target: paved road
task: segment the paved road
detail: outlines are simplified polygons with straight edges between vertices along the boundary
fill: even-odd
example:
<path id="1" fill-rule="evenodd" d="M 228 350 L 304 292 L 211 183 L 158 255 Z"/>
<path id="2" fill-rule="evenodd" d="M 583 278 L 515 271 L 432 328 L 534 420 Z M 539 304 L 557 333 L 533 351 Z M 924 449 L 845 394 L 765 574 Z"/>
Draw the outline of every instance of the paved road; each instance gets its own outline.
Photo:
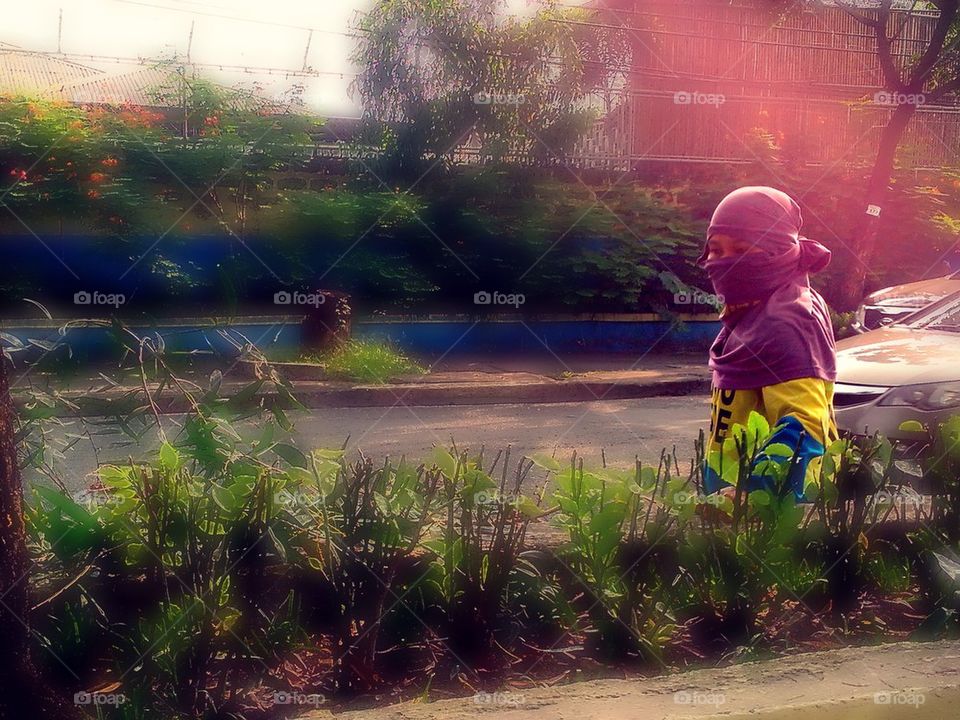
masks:
<path id="1" fill-rule="evenodd" d="M 655 461 L 661 448 L 676 445 L 680 459 L 691 457 L 694 438 L 707 421 L 709 400 L 706 395 L 576 403 L 374 408 L 315 409 L 295 420 L 297 440 L 302 448 L 340 447 L 349 435 L 349 450 L 362 449 L 367 455 L 423 458 L 435 444 L 449 445 L 451 439 L 475 449 L 484 444 L 491 459 L 498 449 L 511 444 L 514 455 L 545 451 L 566 459 L 576 449 L 588 463 L 599 464 L 602 447 L 610 465 L 630 466 L 635 455 Z M 84 477 L 100 463 L 122 460 L 128 456 L 147 457 L 150 445 L 116 447 L 116 436 L 95 435 L 71 448 L 65 462 L 61 463 L 65 484 L 73 491 L 85 485 Z M 68 432 L 97 432 L 97 428 L 76 418 Z M 252 425 L 241 430 L 242 434 L 260 435 Z"/>

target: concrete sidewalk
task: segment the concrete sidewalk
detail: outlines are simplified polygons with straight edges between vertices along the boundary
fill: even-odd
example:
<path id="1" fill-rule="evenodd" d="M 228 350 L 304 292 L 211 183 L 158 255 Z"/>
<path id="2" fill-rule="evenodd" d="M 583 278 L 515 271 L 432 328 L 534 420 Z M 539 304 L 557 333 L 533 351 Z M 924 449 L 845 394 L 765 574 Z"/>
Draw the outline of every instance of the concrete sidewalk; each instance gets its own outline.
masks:
<path id="1" fill-rule="evenodd" d="M 586 681 L 562 686 L 522 690 L 513 688 L 427 704 L 410 702 L 382 708 L 336 714 L 346 720 L 474 720 L 479 717 L 513 720 L 677 720 L 684 718 L 739 720 L 805 720 L 814 716 L 820 720 L 951 720 L 960 716 L 960 640 L 925 643 L 902 643 L 860 648 L 849 648 L 797 655 L 715 669 L 689 671 L 659 678 Z M 298 716 L 302 720 L 324 720 L 335 716 L 329 711 L 320 709 Z"/>
<path id="2" fill-rule="evenodd" d="M 636 359 L 611 357 L 565 362 L 518 358 L 448 361 L 440 364 L 435 371 L 425 375 L 394 378 L 386 384 L 366 384 L 332 380 L 294 379 L 293 368 L 275 365 L 280 373 L 290 372 L 295 395 L 307 408 L 330 407 L 372 407 L 450 405 L 475 405 L 513 403 L 554 403 L 685 395 L 709 391 L 710 377 L 704 359 L 691 356 L 661 356 Z M 94 415 L 104 399 L 119 398 L 138 385 L 109 386 L 101 377 L 77 378 L 59 394 L 81 405 L 74 415 Z M 221 393 L 227 397 L 252 382 L 250 377 L 243 377 L 244 369 L 236 368 L 224 378 Z M 181 412 L 188 408 L 182 398 L 171 397 L 158 403 L 163 412 Z M 268 385 L 250 401 L 272 403 L 277 395 Z M 14 387 L 15 401 L 24 402 L 24 385 Z M 196 373 L 191 379 L 201 385 L 206 383 L 207 375 Z M 91 402 L 83 401 L 91 395 L 97 400 Z"/>

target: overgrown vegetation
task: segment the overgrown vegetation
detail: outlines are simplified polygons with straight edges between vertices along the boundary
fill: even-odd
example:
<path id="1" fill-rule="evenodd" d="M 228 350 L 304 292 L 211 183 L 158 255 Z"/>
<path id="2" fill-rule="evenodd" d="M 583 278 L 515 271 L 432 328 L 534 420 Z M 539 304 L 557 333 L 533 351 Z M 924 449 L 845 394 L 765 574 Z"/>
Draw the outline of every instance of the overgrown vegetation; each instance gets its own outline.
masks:
<path id="1" fill-rule="evenodd" d="M 508 450 L 489 460 L 484 449 L 439 448 L 426 460 L 351 458 L 342 449 L 300 450 L 289 438 L 294 397 L 261 357 L 263 377 L 231 397 L 222 397 L 216 373 L 204 388 L 184 381 L 168 366 L 163 349 L 127 332 L 128 366 L 144 383 L 102 414 L 126 436 L 136 454 L 124 463 L 101 465 L 88 488 L 78 493 L 57 486 L 58 455 L 82 441 L 56 395 L 38 395 L 20 415 L 21 462 L 34 474 L 41 470 L 54 483 L 35 487 L 28 510 L 36 663 L 65 695 L 88 692 L 123 702 L 99 707 L 108 718 L 261 717 L 290 711 L 283 697 L 335 703 L 391 687 L 423 692 L 494 686 L 505 674 L 554 672 L 558 648 L 565 663 L 598 662 L 640 668 L 773 650 L 797 642 L 798 624 L 850 637 L 870 639 L 897 623 L 904 638 L 911 629 L 927 637 L 957 632 L 953 576 L 958 508 L 954 467 L 955 421 L 933 431 L 924 477 L 934 483 L 934 509 L 918 501 L 905 508 L 906 492 L 890 479 L 891 446 L 880 438 L 835 443 L 806 485 L 812 504 L 800 504 L 786 482 L 793 460 L 789 448 L 767 444 L 771 430 L 758 414 L 736 428 L 722 450 L 704 459 L 702 438 L 688 467 L 681 467 L 676 450 L 664 452 L 656 466 L 637 461 L 629 469 L 537 456 L 512 460 Z M 736 487 L 731 496 L 703 494 L 702 473 L 705 462 Z M 187 413 L 173 422 L 156 411 L 170 393 L 185 398 Z M 250 407 L 263 383 L 274 383 L 280 399 L 273 407 Z M 765 490 L 745 491 L 747 477 L 761 465 L 771 481 Z M 888 596 L 910 607 L 911 622 L 882 609 Z M 560 531 L 567 540 L 558 546 L 537 540 L 548 526 Z M 151 436 L 160 444 L 154 452 L 136 451 Z"/>
<path id="2" fill-rule="evenodd" d="M 347 379 L 361 382 L 384 383 L 397 376 L 423 374 L 427 370 L 399 350 L 387 343 L 365 340 L 352 340 L 344 343 L 325 354 L 307 356 L 305 360 L 323 366 L 325 373 L 331 377 Z"/>

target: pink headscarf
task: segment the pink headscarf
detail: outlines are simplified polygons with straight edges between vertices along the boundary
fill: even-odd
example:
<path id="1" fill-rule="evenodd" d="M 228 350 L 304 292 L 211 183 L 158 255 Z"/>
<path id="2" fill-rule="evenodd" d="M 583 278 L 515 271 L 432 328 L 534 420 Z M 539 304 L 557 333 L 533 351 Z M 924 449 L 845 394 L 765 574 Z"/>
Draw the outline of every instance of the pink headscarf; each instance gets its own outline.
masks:
<path id="1" fill-rule="evenodd" d="M 697 260 L 708 272 L 716 293 L 721 296 L 726 307 L 721 317 L 723 325 L 711 348 L 709 361 L 715 387 L 727 389 L 758 388 L 802 377 L 817 377 L 833 382 L 836 377 L 835 342 L 828 308 L 822 297 L 810 287 L 807 273 L 824 269 L 830 261 L 831 251 L 818 242 L 801 236 L 802 217 L 799 206 L 788 194 L 770 187 L 750 186 L 734 190 L 720 202 L 713 214 L 707 237 L 719 232 L 745 241 L 758 250 L 729 258 L 707 260 L 708 246 Z M 730 311 L 732 306 L 747 306 L 735 312 Z"/>

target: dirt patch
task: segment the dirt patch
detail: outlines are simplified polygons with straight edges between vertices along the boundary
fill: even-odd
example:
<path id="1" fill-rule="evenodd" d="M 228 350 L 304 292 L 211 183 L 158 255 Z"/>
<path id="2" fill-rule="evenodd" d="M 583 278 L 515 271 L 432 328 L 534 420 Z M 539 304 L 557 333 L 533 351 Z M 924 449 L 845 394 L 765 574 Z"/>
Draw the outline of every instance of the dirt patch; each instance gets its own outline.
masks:
<path id="1" fill-rule="evenodd" d="M 337 715 L 352 720 L 465 720 L 486 717 L 508 720 L 680 720 L 684 718 L 787 720 L 814 717 L 824 720 L 942 720 L 956 717 L 960 694 L 960 640 L 928 643 L 900 643 L 863 648 L 848 648 L 675 674 L 651 679 L 599 680 L 546 688 L 504 691 L 430 703 L 409 703 Z M 300 720 L 319 720 L 333 716 L 330 711 L 321 709 L 302 715 Z"/>

